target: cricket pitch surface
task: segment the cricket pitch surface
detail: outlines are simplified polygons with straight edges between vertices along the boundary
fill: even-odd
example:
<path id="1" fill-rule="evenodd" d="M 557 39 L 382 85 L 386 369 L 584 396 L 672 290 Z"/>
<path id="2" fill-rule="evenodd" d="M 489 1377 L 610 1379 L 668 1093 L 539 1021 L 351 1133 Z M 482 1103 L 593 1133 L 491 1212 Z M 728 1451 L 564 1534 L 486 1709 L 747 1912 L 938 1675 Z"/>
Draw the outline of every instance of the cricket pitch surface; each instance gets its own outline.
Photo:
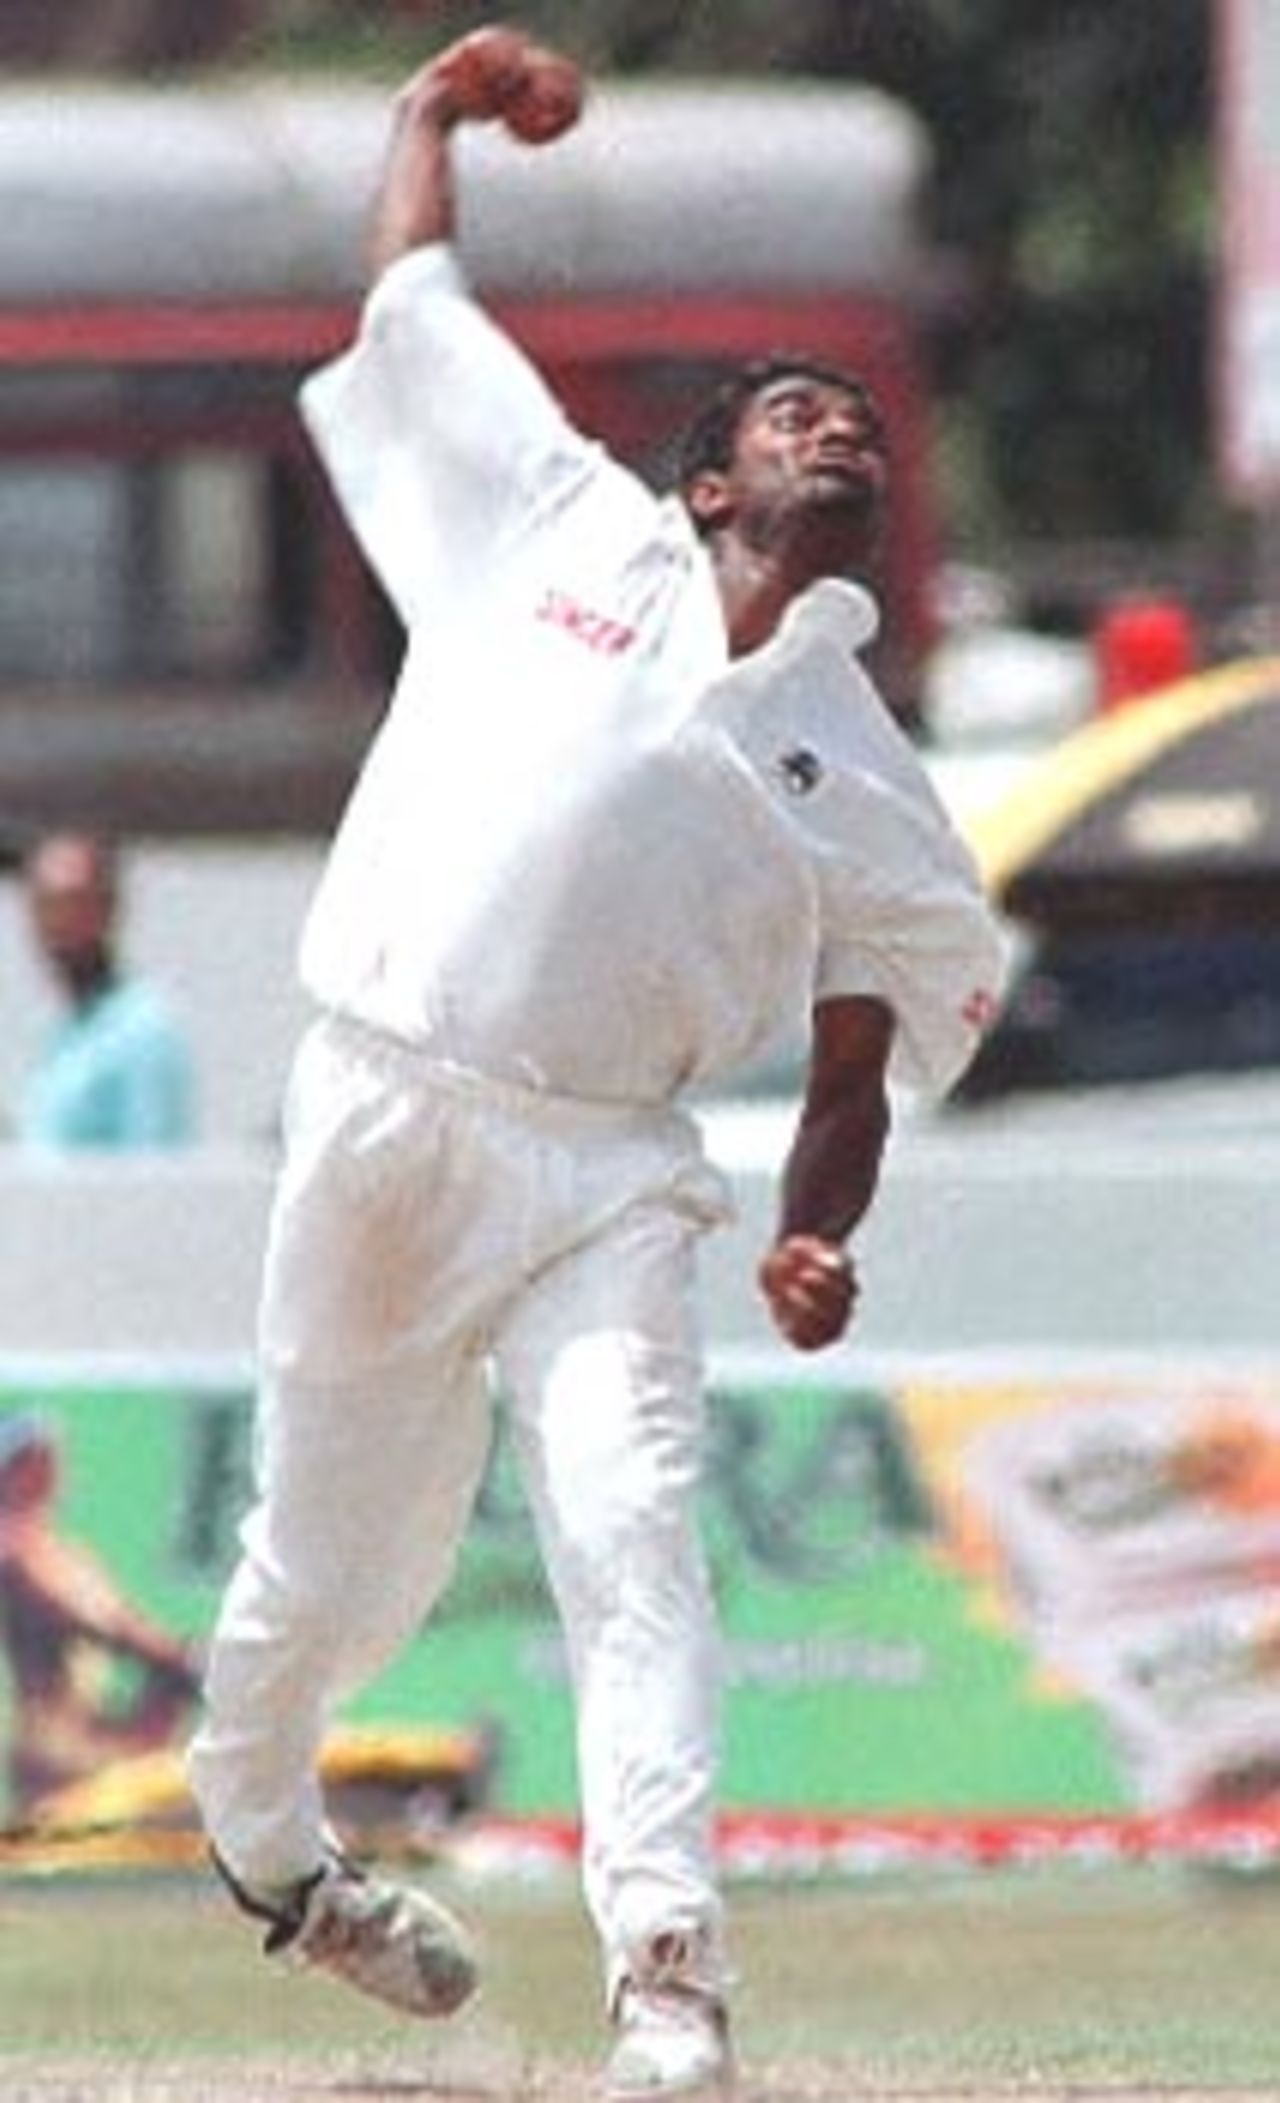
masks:
<path id="1" fill-rule="evenodd" d="M 1267 1875 L 1211 1876 L 1167 1866 L 901 1874 L 840 1883 L 746 1885 L 728 1892 L 733 1952 L 740 1980 L 733 1999 L 740 2068 L 736 2103 L 1069 2103 L 1211 2103 L 1241 2095 L 1280 2098 L 1280 1884 Z M 202 1877 L 71 1875 L 0 1877 L 0 2098 L 3 2103 L 469 2103 L 600 2103 L 598 2071 L 607 2049 L 594 1947 L 573 1884 L 447 1883 L 442 1895 L 467 1917 L 481 1945 L 486 1983 L 478 2002 L 450 2024 L 407 2024 L 329 1980 L 263 1962 L 255 1936 Z"/>

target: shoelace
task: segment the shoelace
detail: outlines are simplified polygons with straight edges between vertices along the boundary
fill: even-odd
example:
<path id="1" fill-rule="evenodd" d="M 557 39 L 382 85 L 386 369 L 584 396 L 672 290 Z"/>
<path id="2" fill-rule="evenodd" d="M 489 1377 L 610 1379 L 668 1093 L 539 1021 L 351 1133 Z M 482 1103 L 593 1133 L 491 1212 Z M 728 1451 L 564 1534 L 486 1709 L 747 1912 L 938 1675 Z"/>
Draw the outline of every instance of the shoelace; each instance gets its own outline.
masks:
<path id="1" fill-rule="evenodd" d="M 673 1931 L 656 1938 L 648 1950 L 643 1987 L 659 1991 L 667 1991 L 687 1984 L 691 1973 L 696 1970 L 697 1951 L 690 1937 Z"/>
<path id="2" fill-rule="evenodd" d="M 269 1925 L 262 1946 L 266 1953 L 275 1954 L 293 1943 L 302 1929 L 313 1893 L 330 1873 L 328 1865 L 322 1866 L 308 1877 L 301 1880 L 275 1904 L 257 1897 L 241 1884 L 216 1848 L 210 1848 L 210 1855 L 213 1866 L 243 1912 Z"/>

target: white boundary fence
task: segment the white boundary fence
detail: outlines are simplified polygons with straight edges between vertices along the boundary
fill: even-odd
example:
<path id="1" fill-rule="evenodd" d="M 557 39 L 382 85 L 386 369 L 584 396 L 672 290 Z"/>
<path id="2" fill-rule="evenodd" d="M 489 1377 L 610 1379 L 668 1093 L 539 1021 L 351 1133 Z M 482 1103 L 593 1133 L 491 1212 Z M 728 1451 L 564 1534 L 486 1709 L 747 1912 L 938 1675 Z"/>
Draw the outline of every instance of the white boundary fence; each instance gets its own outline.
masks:
<path id="1" fill-rule="evenodd" d="M 1229 1369 L 1280 1363 L 1280 1130 L 1266 1113 L 1216 1124 L 1193 1089 L 1176 1092 L 1158 1118 L 1159 1091 L 1114 1107 L 1050 1105 L 902 1125 L 894 1140 L 877 1208 L 863 1240 L 864 1299 L 854 1339 L 819 1360 L 792 1360 L 798 1376 L 935 1364 L 958 1373 L 996 1374 L 1002 1367 L 1071 1369 L 1118 1358 Z M 249 1359 L 261 1249 L 276 1159 L 271 1149 L 217 1147 L 179 1158 L 43 1165 L 0 1149 L 0 1360 Z M 753 1287 L 754 1264 L 770 1230 L 776 1176 L 792 1113 L 769 1106 L 707 1113 L 710 1150 L 733 1174 L 742 1204 L 739 1224 L 708 1242 L 704 1267 L 707 1338 L 716 1356 L 778 1358 Z"/>

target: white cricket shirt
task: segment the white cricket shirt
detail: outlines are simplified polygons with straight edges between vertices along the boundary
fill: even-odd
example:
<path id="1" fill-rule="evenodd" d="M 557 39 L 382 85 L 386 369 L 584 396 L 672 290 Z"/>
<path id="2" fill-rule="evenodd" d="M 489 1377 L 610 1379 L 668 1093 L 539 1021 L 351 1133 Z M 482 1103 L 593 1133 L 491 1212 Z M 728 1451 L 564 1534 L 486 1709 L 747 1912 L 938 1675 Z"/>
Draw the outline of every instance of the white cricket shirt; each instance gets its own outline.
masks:
<path id="1" fill-rule="evenodd" d="M 662 500 L 569 424 L 532 367 L 470 297 L 449 249 L 434 246 L 398 260 L 372 292 L 355 347 L 305 384 L 302 409 L 352 525 L 405 621 L 410 643 L 393 699 L 345 815 L 303 937 L 302 979 L 319 1002 L 472 1071 L 577 1098 L 648 1105 L 733 1071 L 830 993 L 876 993 L 896 1011 L 896 1077 L 933 1092 L 946 1088 L 968 1060 L 995 997 L 1002 949 L 972 867 L 912 751 L 852 655 L 875 632 L 875 605 L 857 585 L 814 586 L 766 648 L 731 665 L 712 568 L 678 499 Z"/>

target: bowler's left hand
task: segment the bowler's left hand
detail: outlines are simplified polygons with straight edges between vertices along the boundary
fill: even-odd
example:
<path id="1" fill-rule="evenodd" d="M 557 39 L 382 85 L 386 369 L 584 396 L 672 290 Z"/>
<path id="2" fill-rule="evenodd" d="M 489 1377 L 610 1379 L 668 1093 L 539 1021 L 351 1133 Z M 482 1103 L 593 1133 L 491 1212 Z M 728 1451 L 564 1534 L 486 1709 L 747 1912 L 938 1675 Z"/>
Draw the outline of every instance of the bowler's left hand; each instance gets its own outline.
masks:
<path id="1" fill-rule="evenodd" d="M 791 1234 L 778 1241 L 767 1253 L 758 1270 L 758 1281 L 776 1328 L 794 1348 L 804 1351 L 817 1350 L 837 1340 L 845 1331 L 853 1315 L 859 1289 L 855 1266 L 847 1249 L 813 1234 Z"/>

